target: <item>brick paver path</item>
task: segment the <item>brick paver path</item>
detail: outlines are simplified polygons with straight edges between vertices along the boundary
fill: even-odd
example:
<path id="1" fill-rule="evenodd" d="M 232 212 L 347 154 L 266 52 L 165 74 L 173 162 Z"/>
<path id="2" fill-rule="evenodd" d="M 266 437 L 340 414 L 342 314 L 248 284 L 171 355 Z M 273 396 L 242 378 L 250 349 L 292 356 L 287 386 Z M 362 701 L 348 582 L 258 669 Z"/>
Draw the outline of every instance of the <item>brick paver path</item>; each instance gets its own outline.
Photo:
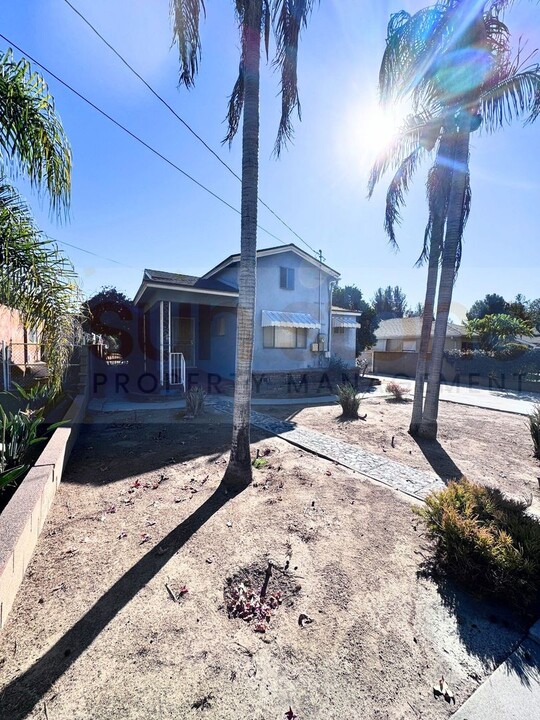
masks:
<path id="1" fill-rule="evenodd" d="M 307 428 L 302 428 L 289 421 L 283 421 L 255 411 L 251 411 L 251 424 L 268 432 L 278 436 L 289 442 L 365 475 L 375 480 L 422 500 L 432 491 L 444 489 L 445 483 L 435 474 L 424 472 L 387 459 L 381 456 L 364 450 L 359 447 Z M 232 402 L 220 399 L 209 399 L 206 401 L 219 411 L 232 414 Z"/>

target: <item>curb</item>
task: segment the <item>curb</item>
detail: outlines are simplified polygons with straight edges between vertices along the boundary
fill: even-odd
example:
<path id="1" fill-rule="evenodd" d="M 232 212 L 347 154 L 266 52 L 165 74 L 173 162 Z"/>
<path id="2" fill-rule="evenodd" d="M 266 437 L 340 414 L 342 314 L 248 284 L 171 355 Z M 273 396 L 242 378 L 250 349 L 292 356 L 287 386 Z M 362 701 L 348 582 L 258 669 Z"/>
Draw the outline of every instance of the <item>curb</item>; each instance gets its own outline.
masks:
<path id="1" fill-rule="evenodd" d="M 64 418 L 68 425 L 56 429 L 34 465 L 29 471 L 0 516 L 0 629 L 4 626 L 36 546 L 39 535 L 44 525 L 69 457 L 79 433 L 80 426 L 84 418 L 87 404 L 87 395 L 84 393 L 75 397 Z"/>

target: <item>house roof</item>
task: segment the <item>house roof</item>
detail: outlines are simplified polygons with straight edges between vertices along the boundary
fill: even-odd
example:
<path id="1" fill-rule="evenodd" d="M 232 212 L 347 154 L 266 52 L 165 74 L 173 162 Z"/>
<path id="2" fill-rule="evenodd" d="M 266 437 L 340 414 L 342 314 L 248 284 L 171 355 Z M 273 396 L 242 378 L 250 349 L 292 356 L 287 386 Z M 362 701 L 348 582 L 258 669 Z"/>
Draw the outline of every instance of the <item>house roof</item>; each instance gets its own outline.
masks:
<path id="1" fill-rule="evenodd" d="M 331 310 L 332 314 L 339 315 L 343 315 L 355 317 L 359 317 L 362 315 L 362 311 L 355 310 L 351 310 L 346 308 L 342 308 L 338 306 L 332 305 Z"/>
<path id="2" fill-rule="evenodd" d="M 207 279 L 195 276 L 158 270 L 144 269 L 143 282 L 146 281 L 170 285 L 176 287 L 185 287 L 228 292 L 236 292 L 236 289 L 227 284 L 215 279 Z"/>
<path id="3" fill-rule="evenodd" d="M 288 252 L 293 252 L 318 268 L 320 267 L 331 276 L 338 279 L 341 274 L 324 263 L 319 262 L 318 260 L 302 250 L 293 243 L 290 244 L 279 246 L 261 249 L 257 251 L 257 258 Z M 209 278 L 230 265 L 240 261 L 240 254 L 232 254 L 205 274 L 203 278 Z"/>
<path id="4" fill-rule="evenodd" d="M 381 321 L 379 326 L 375 333 L 377 339 L 419 338 L 421 337 L 422 317 L 412 317 L 410 318 L 394 318 Z M 447 337 L 461 337 L 467 334 L 464 326 L 451 323 L 448 323 L 447 332 Z M 432 325 L 431 334 L 433 335 L 435 323 L 433 321 Z"/>

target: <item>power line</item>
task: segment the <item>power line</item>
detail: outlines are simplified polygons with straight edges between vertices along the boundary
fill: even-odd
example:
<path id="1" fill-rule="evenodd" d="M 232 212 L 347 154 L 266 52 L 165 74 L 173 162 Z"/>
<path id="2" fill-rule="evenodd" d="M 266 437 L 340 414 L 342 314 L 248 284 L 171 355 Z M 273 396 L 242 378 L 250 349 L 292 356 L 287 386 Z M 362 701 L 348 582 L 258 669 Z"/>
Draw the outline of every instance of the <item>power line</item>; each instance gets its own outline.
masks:
<path id="1" fill-rule="evenodd" d="M 70 91 L 111 122 L 139 143 L 213 197 L 230 209 L 241 216 L 241 211 L 232 205 L 202 183 L 185 171 L 179 166 L 122 124 L 97 105 L 83 95 L 28 53 L 1 33 L 0 37 L 11 46 L 17 49 L 20 53 L 55 79 Z M 257 227 L 271 237 L 282 244 L 287 245 L 283 240 L 259 224 L 258 223 Z"/>
<path id="2" fill-rule="evenodd" d="M 68 0 L 63 0 L 119 59 L 147 88 L 175 117 L 237 180 L 241 182 L 241 178 L 206 142 L 174 109 L 139 73 L 104 37 L 88 19 Z M 320 252 L 316 250 L 310 245 L 264 201 L 258 195 L 258 201 L 277 219 L 300 241 L 312 252 L 316 255 L 320 257 Z"/>
<path id="3" fill-rule="evenodd" d="M 107 261 L 129 269 L 140 270 L 140 268 L 136 268 L 116 260 L 94 252 L 68 242 L 60 240 L 51 236 L 47 235 L 48 239 L 56 243 L 64 245 L 93 256 Z"/>

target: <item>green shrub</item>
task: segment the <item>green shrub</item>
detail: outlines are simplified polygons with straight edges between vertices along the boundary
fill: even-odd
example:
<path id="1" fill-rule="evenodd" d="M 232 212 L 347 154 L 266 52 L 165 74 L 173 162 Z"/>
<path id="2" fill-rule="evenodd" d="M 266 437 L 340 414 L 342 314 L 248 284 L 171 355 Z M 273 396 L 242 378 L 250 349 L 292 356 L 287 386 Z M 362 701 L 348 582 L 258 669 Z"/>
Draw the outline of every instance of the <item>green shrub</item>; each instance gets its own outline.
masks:
<path id="1" fill-rule="evenodd" d="M 202 411 L 207 394 L 200 386 L 194 386 L 187 391 L 186 398 L 186 402 L 187 414 L 196 417 Z"/>
<path id="2" fill-rule="evenodd" d="M 533 443 L 534 449 L 534 456 L 540 460 L 540 404 L 534 406 L 533 410 L 528 417 L 530 431 Z"/>
<path id="3" fill-rule="evenodd" d="M 483 595 L 490 596 L 507 602 L 518 610 L 531 612 L 540 607 L 540 521 L 526 514 L 526 503 L 508 499 L 498 490 L 473 483 L 464 479 L 459 482 L 452 482 L 441 492 L 433 493 L 426 498 L 426 507 L 413 509 L 423 520 L 427 528 L 427 535 L 435 544 L 434 566 L 444 573 Z"/>
<path id="4" fill-rule="evenodd" d="M 357 395 L 357 389 L 350 383 L 345 383 L 342 385 L 337 385 L 337 392 L 338 402 L 341 406 L 342 410 L 342 414 L 344 418 L 358 419 L 358 411 L 360 404 L 360 399 Z"/>

